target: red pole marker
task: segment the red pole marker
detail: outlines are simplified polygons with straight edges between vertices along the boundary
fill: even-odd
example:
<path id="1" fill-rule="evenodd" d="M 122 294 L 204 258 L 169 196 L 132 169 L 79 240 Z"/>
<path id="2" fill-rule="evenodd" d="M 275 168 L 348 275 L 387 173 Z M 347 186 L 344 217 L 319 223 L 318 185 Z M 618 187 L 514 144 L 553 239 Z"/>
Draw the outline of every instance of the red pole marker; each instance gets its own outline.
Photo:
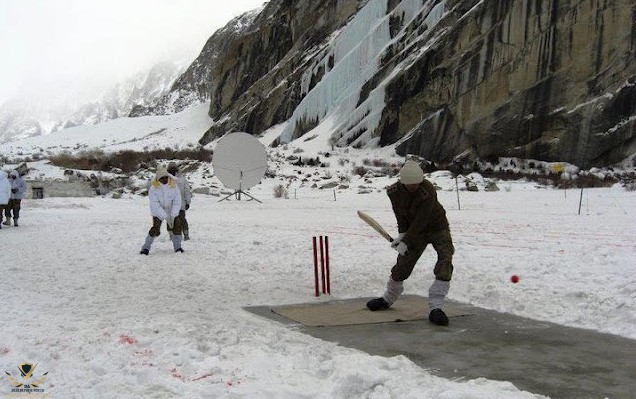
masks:
<path id="1" fill-rule="evenodd" d="M 512 275 L 510 279 L 512 283 L 517 283 L 519 281 L 519 277 L 516 275 Z"/>
<path id="2" fill-rule="evenodd" d="M 315 235 L 313 238 L 313 248 L 314 266 L 315 288 L 315 295 L 317 298 L 320 294 L 319 290 L 318 269 L 317 248 L 317 241 Z"/>
<path id="3" fill-rule="evenodd" d="M 326 288 L 327 294 L 330 294 L 330 278 L 329 257 L 329 245 L 328 236 L 325 236 L 325 258 L 326 272 L 327 290 Z"/>
<path id="4" fill-rule="evenodd" d="M 320 236 L 320 262 L 321 266 L 322 288 L 322 294 L 326 294 L 326 274 L 324 258 L 324 240 L 323 236 Z"/>

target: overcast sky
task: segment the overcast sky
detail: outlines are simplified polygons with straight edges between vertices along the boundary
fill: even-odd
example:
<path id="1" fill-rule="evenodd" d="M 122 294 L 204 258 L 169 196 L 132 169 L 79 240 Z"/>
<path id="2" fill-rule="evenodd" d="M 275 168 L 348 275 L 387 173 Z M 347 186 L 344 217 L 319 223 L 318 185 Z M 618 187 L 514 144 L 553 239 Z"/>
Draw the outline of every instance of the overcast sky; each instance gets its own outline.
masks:
<path id="1" fill-rule="evenodd" d="M 266 0 L 0 0 L 0 103 L 10 97 L 23 93 L 31 93 L 35 87 L 45 93 L 53 89 L 58 90 L 73 81 L 93 82 L 96 86 L 128 76 L 161 60 L 194 59 L 212 33 L 236 16 L 246 11 L 261 7 Z"/>

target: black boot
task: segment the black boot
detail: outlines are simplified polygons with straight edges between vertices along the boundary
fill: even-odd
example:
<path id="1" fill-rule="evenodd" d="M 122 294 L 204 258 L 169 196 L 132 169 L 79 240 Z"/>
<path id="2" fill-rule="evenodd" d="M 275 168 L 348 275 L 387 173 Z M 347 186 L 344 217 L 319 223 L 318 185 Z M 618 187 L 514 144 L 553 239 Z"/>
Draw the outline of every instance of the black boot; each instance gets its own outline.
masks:
<path id="1" fill-rule="evenodd" d="M 145 255 L 149 255 L 149 250 L 144 248 L 144 250 L 143 248 L 140 252 L 140 254 Z"/>
<path id="2" fill-rule="evenodd" d="M 368 309 L 372 311 L 383 310 L 387 309 L 391 306 L 385 301 L 386 300 L 383 297 L 377 298 L 368 301 L 366 305 Z"/>
<path id="3" fill-rule="evenodd" d="M 437 308 L 432 310 L 429 315 L 429 321 L 434 324 L 442 326 L 446 326 L 449 324 L 449 320 L 445 313 L 444 313 L 442 309 Z"/>

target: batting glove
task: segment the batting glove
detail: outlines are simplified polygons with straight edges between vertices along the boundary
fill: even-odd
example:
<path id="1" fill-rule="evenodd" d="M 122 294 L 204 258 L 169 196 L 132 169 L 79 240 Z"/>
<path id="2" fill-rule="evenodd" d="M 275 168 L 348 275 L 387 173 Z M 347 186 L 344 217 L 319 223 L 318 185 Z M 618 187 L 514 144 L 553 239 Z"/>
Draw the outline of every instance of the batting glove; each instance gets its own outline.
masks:
<path id="1" fill-rule="evenodd" d="M 395 249 L 403 239 L 406 235 L 406 233 L 399 233 L 398 237 L 391 242 L 391 247 Z"/>
<path id="2" fill-rule="evenodd" d="M 393 247 L 401 256 L 405 256 L 407 253 L 408 252 L 408 248 L 406 244 L 402 242 L 400 242 L 394 247 Z"/>

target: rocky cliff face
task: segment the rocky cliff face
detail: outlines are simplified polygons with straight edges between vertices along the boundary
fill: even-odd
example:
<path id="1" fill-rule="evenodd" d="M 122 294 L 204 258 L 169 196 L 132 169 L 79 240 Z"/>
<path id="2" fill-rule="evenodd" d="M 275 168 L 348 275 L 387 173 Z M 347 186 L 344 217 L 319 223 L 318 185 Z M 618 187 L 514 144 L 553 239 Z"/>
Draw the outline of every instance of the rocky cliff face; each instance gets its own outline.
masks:
<path id="1" fill-rule="evenodd" d="M 219 43 L 212 38 L 195 64 L 173 88 L 173 93 L 195 92 L 211 99 L 210 114 L 216 121 L 200 140 L 204 144 L 229 131 L 246 131 L 255 135 L 279 123 L 281 132 L 277 143 L 288 142 L 313 131 L 329 129 L 331 145 L 377 146 L 395 145 L 399 153 L 413 153 L 438 162 L 450 162 L 460 158 L 506 156 L 570 162 L 583 167 L 607 165 L 623 160 L 636 151 L 636 4 L 623 0 L 522 0 L 516 1 L 478 0 L 271 0 L 252 20 Z"/>
<path id="2" fill-rule="evenodd" d="M 436 159 L 449 160 L 466 149 L 479 156 L 505 155 L 546 160 L 565 160 L 582 166 L 603 165 L 620 161 L 636 151 L 635 131 L 636 109 L 636 5 L 627 1 L 588 1 L 529 0 L 510 2 L 486 1 L 468 10 L 472 2 L 458 2 L 447 18 L 449 29 L 443 41 L 394 79 L 387 88 L 387 97 L 392 99 L 380 125 L 398 127 L 379 131 L 384 144 L 406 136 L 398 147 L 400 151 L 419 153 Z M 414 109 L 425 110 L 421 119 L 409 111 Z M 415 80 L 420 84 L 408 84 Z"/>
<path id="3" fill-rule="evenodd" d="M 279 0 L 270 2 L 255 19 L 250 29 L 244 31 L 235 41 L 230 43 L 211 69 L 210 78 L 211 117 L 218 120 L 231 116 L 226 121 L 213 126 L 203 137 L 202 142 L 208 142 L 228 131 L 246 131 L 252 133 L 259 133 L 268 128 L 289 119 L 306 93 L 303 89 L 303 80 L 320 52 L 327 44 L 331 36 L 357 11 L 361 1 L 350 0 L 306 1 Z M 324 74 L 324 70 L 313 76 L 311 84 L 316 84 Z"/>

